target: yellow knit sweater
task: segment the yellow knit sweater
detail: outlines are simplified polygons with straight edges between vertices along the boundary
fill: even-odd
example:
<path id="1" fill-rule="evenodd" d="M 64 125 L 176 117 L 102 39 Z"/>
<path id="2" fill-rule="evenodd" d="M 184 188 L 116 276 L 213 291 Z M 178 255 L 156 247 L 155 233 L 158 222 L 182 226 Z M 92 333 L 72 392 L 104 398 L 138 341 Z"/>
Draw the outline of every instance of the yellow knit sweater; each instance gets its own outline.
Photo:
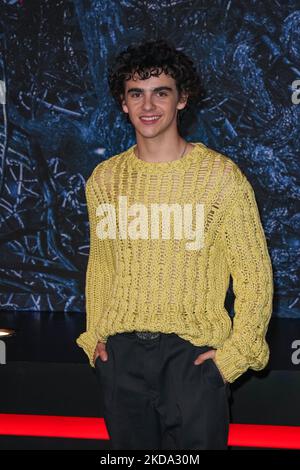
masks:
<path id="1" fill-rule="evenodd" d="M 235 162 L 228 157 L 197 141 L 192 149 L 180 159 L 169 162 L 145 162 L 134 154 L 135 145 L 97 165 L 86 183 L 86 195 L 90 226 L 90 250 L 86 278 L 86 330 L 75 340 L 88 356 L 90 364 L 94 368 L 93 357 L 98 340 L 106 342 L 109 335 L 136 330 L 173 333 L 197 346 L 207 345 L 216 349 L 215 361 L 226 380 L 231 383 L 248 369 L 262 370 L 269 360 L 269 348 L 265 338 L 272 310 L 273 288 L 272 266 L 252 186 Z M 224 306 L 224 302 L 231 274 L 235 298 L 233 321 Z M 161 214 L 152 208 L 163 208 Z"/>

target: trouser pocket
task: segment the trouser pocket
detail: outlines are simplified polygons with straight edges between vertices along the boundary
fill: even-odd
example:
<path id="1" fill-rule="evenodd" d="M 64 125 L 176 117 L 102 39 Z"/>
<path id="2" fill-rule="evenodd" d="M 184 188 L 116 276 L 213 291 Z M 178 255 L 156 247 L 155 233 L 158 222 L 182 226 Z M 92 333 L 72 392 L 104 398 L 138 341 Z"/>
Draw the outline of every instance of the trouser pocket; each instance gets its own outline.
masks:
<path id="1" fill-rule="evenodd" d="M 110 338 L 107 339 L 106 345 L 106 349 L 108 356 L 108 360 L 104 361 L 98 356 L 95 362 L 95 366 L 96 376 L 100 386 L 100 391 L 102 395 L 104 405 L 108 410 L 113 400 L 115 381 L 115 374 L 114 370 L 115 368 L 114 353 L 110 343 Z"/>

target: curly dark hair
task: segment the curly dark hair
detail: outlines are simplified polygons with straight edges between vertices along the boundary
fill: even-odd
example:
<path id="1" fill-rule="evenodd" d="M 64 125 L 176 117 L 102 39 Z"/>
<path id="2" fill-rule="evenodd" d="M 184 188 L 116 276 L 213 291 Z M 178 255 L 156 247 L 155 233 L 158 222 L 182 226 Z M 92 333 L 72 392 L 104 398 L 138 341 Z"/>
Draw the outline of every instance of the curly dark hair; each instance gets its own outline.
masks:
<path id="1" fill-rule="evenodd" d="M 174 78 L 179 96 L 183 93 L 188 93 L 189 97 L 185 108 L 178 111 L 178 125 L 182 122 L 183 115 L 186 114 L 191 107 L 196 107 L 200 102 L 204 95 L 201 81 L 195 66 L 191 59 L 181 51 L 175 48 L 173 44 L 163 39 L 151 39 L 138 43 L 134 43 L 118 54 L 108 68 L 108 83 L 111 94 L 121 109 L 122 98 L 125 92 L 124 80 L 130 80 L 136 72 L 141 80 L 149 78 L 151 76 L 158 76 L 163 72 Z M 130 122 L 128 115 L 126 115 L 128 121 Z"/>

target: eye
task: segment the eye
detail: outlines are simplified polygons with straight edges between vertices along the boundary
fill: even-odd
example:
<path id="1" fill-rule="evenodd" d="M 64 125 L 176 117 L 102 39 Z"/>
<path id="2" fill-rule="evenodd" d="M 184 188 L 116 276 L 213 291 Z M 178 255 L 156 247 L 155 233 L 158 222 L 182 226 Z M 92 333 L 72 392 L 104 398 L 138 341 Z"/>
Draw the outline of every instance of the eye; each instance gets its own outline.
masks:
<path id="1" fill-rule="evenodd" d="M 167 93 L 162 91 L 161 91 L 157 93 L 161 96 L 167 96 Z"/>
<path id="2" fill-rule="evenodd" d="M 134 97 L 137 95 L 141 95 L 140 94 L 139 92 L 138 92 L 131 93 L 131 96 Z"/>

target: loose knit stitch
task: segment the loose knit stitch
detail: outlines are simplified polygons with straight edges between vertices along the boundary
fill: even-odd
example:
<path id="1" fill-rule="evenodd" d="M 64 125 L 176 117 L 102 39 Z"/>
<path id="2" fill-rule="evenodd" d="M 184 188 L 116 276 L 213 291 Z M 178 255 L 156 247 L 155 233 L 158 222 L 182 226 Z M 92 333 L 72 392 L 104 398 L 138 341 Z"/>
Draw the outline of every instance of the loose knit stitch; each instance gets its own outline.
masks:
<path id="1" fill-rule="evenodd" d="M 76 340 L 78 345 L 83 348 L 89 359 L 90 365 L 94 367 L 93 358 L 98 340 L 106 343 L 108 336 L 133 330 L 173 333 L 197 346 L 208 345 L 216 350 L 215 361 L 226 380 L 231 383 L 248 369 L 262 370 L 269 360 L 269 348 L 265 338 L 272 311 L 273 287 L 272 267 L 253 189 L 246 177 L 236 163 L 228 157 L 198 142 L 182 158 L 168 162 L 147 162 L 138 158 L 134 151 L 136 145 L 98 164 L 93 171 L 86 184 L 86 195 L 90 226 L 90 249 L 86 277 L 86 330 Z M 160 230 L 158 239 L 142 231 L 140 238 L 131 237 L 132 223 L 141 213 L 130 213 L 125 224 L 119 220 L 120 208 L 120 196 L 126 196 L 127 208 L 137 203 L 151 226 L 150 207 L 154 204 L 176 205 L 182 208 L 189 204 L 194 208 L 193 226 L 195 230 L 195 208 L 197 204 L 203 205 L 203 236 L 201 249 L 187 249 L 187 244 L 192 241 L 191 236 L 174 237 L 175 228 L 169 237 L 162 237 L 162 222 L 158 223 Z M 112 204 L 116 213 L 110 212 L 109 221 L 115 229 L 115 236 L 99 237 L 99 224 L 106 213 L 96 212 L 101 204 Z M 234 302 L 234 319 L 223 306 L 231 275 L 233 280 Z"/>

